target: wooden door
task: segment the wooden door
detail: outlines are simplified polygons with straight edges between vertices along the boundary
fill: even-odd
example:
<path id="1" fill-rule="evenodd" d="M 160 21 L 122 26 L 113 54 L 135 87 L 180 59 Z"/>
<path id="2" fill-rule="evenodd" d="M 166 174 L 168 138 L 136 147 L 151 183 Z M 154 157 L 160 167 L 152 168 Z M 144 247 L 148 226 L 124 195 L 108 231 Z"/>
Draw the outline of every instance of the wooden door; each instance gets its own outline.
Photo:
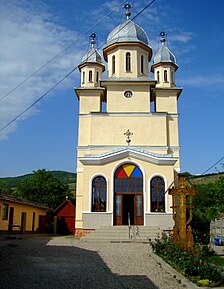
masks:
<path id="1" fill-rule="evenodd" d="M 144 220 L 143 215 L 144 215 L 143 210 L 143 175 L 140 169 L 134 164 L 130 163 L 126 163 L 116 169 L 114 176 L 114 225 L 128 225 L 128 215 L 130 215 L 130 221 L 132 225 L 143 225 Z"/>
<path id="2" fill-rule="evenodd" d="M 8 226 L 9 224 L 8 229 L 10 231 L 12 231 L 12 227 L 14 218 L 14 207 L 10 207 L 9 219 L 9 223 Z"/>
<path id="3" fill-rule="evenodd" d="M 21 217 L 21 233 L 24 234 L 26 230 L 26 213 L 24 212 L 22 212 Z"/>
<path id="4" fill-rule="evenodd" d="M 144 224 L 143 215 L 143 195 L 141 194 L 135 194 L 135 225 L 142 225 Z"/>
<path id="5" fill-rule="evenodd" d="M 35 214 L 36 216 L 35 212 L 33 212 L 32 217 L 32 232 L 36 231 L 35 230 Z"/>

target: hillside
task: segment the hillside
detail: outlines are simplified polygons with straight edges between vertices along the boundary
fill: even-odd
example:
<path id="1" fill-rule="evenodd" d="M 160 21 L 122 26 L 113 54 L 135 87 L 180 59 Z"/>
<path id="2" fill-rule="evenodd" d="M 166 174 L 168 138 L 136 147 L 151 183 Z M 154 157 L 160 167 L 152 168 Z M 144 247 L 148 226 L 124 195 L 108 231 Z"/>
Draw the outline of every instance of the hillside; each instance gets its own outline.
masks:
<path id="1" fill-rule="evenodd" d="M 51 171 L 52 175 L 62 181 L 63 183 L 68 185 L 70 190 L 70 191 L 74 192 L 75 191 L 76 183 L 76 173 L 61 171 Z M 29 174 L 23 175 L 22 176 L 12 177 L 0 178 L 2 180 L 6 183 L 8 187 L 12 189 L 16 187 L 19 182 L 30 179 L 33 175 L 33 173 Z"/>
<path id="2" fill-rule="evenodd" d="M 220 177 L 224 177 L 224 172 L 220 172 L 222 173 L 217 173 L 202 175 L 191 175 L 189 176 L 189 180 L 190 180 L 192 184 L 204 184 L 213 183 L 217 181 Z"/>
<path id="3" fill-rule="evenodd" d="M 60 179 L 63 183 L 68 185 L 71 192 L 75 192 L 76 188 L 76 173 L 69 172 L 63 171 L 51 171 L 54 177 Z M 198 175 L 199 176 L 188 174 L 190 180 L 192 184 L 206 184 L 211 183 L 217 181 L 220 176 L 224 176 L 224 172 L 220 172 L 222 173 L 218 173 L 203 175 L 204 176 Z M 28 174 L 16 177 L 12 177 L 0 178 L 0 180 L 2 180 L 6 183 L 9 188 L 15 188 L 18 183 L 27 179 L 31 178 L 33 175 L 33 173 L 29 174 Z"/>

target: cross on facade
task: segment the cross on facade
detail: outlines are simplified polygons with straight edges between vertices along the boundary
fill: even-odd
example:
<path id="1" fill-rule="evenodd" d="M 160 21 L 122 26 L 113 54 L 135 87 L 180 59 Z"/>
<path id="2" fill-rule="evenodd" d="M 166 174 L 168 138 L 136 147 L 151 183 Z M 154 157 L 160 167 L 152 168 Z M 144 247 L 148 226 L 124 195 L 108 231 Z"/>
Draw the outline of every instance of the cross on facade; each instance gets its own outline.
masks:
<path id="1" fill-rule="evenodd" d="M 133 133 L 131 133 L 129 129 L 123 134 L 126 136 L 126 141 L 128 144 L 129 147 L 131 140 L 131 135 L 132 137 Z"/>

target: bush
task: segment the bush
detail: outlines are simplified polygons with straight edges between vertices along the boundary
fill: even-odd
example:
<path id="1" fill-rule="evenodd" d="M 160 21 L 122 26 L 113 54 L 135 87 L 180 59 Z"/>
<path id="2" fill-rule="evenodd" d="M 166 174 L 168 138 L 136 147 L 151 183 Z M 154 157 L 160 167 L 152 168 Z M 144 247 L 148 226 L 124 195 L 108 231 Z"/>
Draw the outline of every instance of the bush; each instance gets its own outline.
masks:
<path id="1" fill-rule="evenodd" d="M 211 286 L 224 285 L 223 267 L 217 266 L 209 261 L 215 253 L 209 249 L 208 245 L 195 245 L 192 252 L 190 253 L 183 250 L 177 245 L 173 243 L 169 236 L 162 234 L 162 237 L 155 240 L 155 242 L 152 242 L 152 248 L 154 252 L 175 269 L 199 286 L 202 284 L 206 283 L 206 286 Z"/>

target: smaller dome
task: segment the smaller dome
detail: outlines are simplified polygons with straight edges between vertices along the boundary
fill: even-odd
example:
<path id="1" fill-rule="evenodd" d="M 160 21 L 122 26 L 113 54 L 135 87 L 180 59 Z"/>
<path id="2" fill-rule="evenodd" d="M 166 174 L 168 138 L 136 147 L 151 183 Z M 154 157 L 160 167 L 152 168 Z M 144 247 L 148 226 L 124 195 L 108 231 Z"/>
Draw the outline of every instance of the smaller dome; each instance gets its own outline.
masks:
<path id="1" fill-rule="evenodd" d="M 176 59 L 174 55 L 165 45 L 165 43 L 166 39 L 164 38 L 165 34 L 164 32 L 161 32 L 161 36 L 162 36 L 161 40 L 160 40 L 162 44 L 160 48 L 156 54 L 155 55 L 153 64 L 156 64 L 162 62 L 171 62 L 175 64 L 176 64 Z"/>
<path id="2" fill-rule="evenodd" d="M 156 64 L 162 62 L 174 62 L 172 63 L 176 64 L 176 59 L 175 57 L 171 52 L 166 46 L 161 46 L 161 47 L 157 53 L 156 54 L 154 58 L 154 64 Z"/>
<path id="3" fill-rule="evenodd" d="M 81 61 L 82 64 L 87 62 L 96 63 L 102 64 L 102 58 L 101 56 L 95 47 L 94 46 L 90 48 L 83 56 Z"/>
<path id="4" fill-rule="evenodd" d="M 147 35 L 143 29 L 131 20 L 127 19 L 127 20 L 123 22 L 113 29 L 108 36 L 107 40 L 106 47 L 110 45 L 115 43 L 126 42 L 137 42 L 142 43 L 148 46 L 148 39 Z"/>

